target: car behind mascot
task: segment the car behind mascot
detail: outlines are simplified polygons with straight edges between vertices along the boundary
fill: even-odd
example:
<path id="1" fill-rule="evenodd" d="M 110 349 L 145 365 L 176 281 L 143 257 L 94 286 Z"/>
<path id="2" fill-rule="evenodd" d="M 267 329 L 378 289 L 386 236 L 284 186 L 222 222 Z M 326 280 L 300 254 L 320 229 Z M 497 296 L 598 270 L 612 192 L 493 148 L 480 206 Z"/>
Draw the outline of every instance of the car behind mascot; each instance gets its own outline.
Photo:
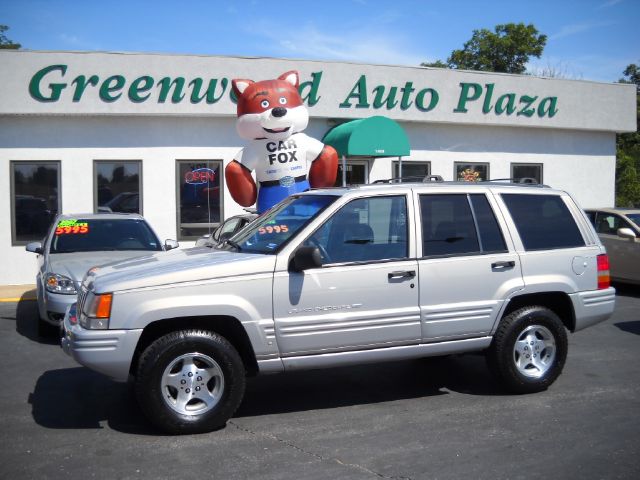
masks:
<path id="1" fill-rule="evenodd" d="M 262 213 L 289 195 L 307 190 L 311 187 L 318 188 L 333 186 L 337 175 L 338 156 L 334 148 L 308 136 L 301 132 L 308 126 L 309 114 L 298 91 L 299 77 L 297 71 L 288 71 L 275 80 L 254 81 L 243 79 L 232 80 L 232 87 L 237 99 L 237 131 L 241 137 L 251 141 L 225 169 L 226 182 L 233 199 L 245 208 L 257 202 L 258 213 Z M 255 170 L 257 186 L 250 173 Z"/>

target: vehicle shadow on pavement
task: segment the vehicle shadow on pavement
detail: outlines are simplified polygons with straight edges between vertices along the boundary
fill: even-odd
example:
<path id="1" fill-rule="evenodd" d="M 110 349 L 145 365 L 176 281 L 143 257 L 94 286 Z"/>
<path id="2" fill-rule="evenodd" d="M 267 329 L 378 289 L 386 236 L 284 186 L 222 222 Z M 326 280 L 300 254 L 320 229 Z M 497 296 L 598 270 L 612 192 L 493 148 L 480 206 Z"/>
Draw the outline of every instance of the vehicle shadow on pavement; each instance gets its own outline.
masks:
<path id="1" fill-rule="evenodd" d="M 480 354 L 455 356 L 321 370 L 305 371 L 251 378 L 242 404 L 234 417 L 246 417 L 361 405 L 448 394 L 454 392 L 475 395 L 506 395 L 490 375 Z M 47 371 L 38 378 L 33 392 L 29 396 L 33 417 L 37 424 L 49 429 L 101 429 L 107 427 L 119 432 L 140 435 L 164 435 L 147 421 L 137 403 L 130 384 L 115 382 L 102 375 L 83 367 Z"/>
<path id="2" fill-rule="evenodd" d="M 244 399 L 235 417 L 245 417 L 343 407 L 449 394 L 455 392 L 473 395 L 507 395 L 491 376 L 481 355 L 458 355 L 445 357 L 436 357 L 417 360 L 297 372 L 259 377 L 249 379 Z"/>
<path id="3" fill-rule="evenodd" d="M 34 291 L 30 292 L 26 292 L 21 298 L 16 307 L 16 332 L 30 340 L 40 343 L 52 345 L 59 344 L 60 339 L 54 326 L 50 328 L 50 335 L 44 337 L 38 336 L 38 309 L 37 302 L 31 299 L 34 295 Z"/>
<path id="4" fill-rule="evenodd" d="M 627 322 L 619 322 L 614 324 L 616 327 L 625 332 L 631 333 L 633 334 L 640 335 L 640 321 L 629 321 Z"/>
<path id="5" fill-rule="evenodd" d="M 37 424 L 50 429 L 103 429 L 105 421 L 110 429 L 122 432 L 143 435 L 163 435 L 149 424 L 139 408 L 130 385 L 113 381 L 106 377 L 83 367 L 47 371 L 39 377 L 28 401 L 32 406 L 32 415 Z"/>
<path id="6" fill-rule="evenodd" d="M 636 285 L 617 283 L 612 284 L 616 290 L 616 295 L 632 297 L 636 298 L 640 298 L 640 286 Z"/>

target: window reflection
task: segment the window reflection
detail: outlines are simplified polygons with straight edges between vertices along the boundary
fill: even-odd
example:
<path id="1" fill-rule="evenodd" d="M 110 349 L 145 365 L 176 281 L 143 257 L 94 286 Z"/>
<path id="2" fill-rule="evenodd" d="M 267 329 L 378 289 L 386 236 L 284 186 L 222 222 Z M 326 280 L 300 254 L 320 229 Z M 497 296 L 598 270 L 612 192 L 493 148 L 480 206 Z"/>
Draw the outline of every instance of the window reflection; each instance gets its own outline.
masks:
<path id="1" fill-rule="evenodd" d="M 96 179 L 95 184 L 97 187 L 96 197 L 97 205 L 96 211 L 101 212 L 142 213 L 140 206 L 140 178 L 141 164 L 137 161 L 106 162 L 102 161 L 98 161 L 95 165 Z"/>
<path id="2" fill-rule="evenodd" d="M 12 222 L 14 234 L 14 242 L 20 243 L 43 239 L 51 223 L 58 212 L 59 206 L 59 162 L 11 162 L 11 169 L 13 192 L 13 203 Z"/>

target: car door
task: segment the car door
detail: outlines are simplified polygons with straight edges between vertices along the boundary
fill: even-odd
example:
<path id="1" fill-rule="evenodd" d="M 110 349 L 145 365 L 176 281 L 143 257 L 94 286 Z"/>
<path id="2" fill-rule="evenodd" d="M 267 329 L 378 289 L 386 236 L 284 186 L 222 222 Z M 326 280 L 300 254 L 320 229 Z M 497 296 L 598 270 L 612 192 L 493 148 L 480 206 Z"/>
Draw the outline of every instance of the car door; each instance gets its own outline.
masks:
<path id="1" fill-rule="evenodd" d="M 637 239 L 632 239 L 620 237 L 617 233 L 620 228 L 627 228 L 637 234 L 636 229 L 622 217 L 614 213 L 598 212 L 595 225 L 598 234 L 607 251 L 609 258 L 611 276 L 616 279 L 638 281 L 640 264 L 640 244 Z"/>
<path id="2" fill-rule="evenodd" d="M 279 348 L 283 356 L 300 355 L 419 343 L 421 335 L 418 295 L 417 261 L 411 253 L 410 239 L 414 230 L 410 221 L 409 203 L 406 195 L 364 197 L 350 202 L 336 212 L 305 241 L 303 245 L 318 246 L 323 258 L 322 267 L 310 269 L 300 273 L 288 271 L 276 272 L 274 278 L 274 312 L 276 336 Z"/>
<path id="3" fill-rule="evenodd" d="M 506 298 L 523 287 L 520 262 L 517 252 L 508 249 L 501 225 L 493 212 L 493 199 L 485 194 L 452 193 L 419 194 L 418 201 L 422 221 L 420 233 L 422 250 L 419 262 L 420 290 L 420 301 L 422 320 L 422 335 L 424 343 L 489 335 Z"/>

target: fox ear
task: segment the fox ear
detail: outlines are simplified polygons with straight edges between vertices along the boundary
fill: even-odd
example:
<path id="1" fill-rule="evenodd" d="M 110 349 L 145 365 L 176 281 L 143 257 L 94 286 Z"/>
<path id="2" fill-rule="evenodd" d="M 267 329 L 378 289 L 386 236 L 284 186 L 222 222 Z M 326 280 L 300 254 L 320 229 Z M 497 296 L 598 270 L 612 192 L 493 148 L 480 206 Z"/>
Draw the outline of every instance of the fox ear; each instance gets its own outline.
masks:
<path id="1" fill-rule="evenodd" d="M 279 80 L 283 80 L 289 83 L 295 87 L 296 88 L 298 88 L 299 84 L 299 75 L 297 71 L 289 71 L 285 73 L 278 77 Z"/>
<path id="2" fill-rule="evenodd" d="M 256 82 L 253 81 L 248 79 L 236 79 L 232 80 L 232 88 L 237 97 L 240 97 L 245 90 L 252 84 Z"/>

